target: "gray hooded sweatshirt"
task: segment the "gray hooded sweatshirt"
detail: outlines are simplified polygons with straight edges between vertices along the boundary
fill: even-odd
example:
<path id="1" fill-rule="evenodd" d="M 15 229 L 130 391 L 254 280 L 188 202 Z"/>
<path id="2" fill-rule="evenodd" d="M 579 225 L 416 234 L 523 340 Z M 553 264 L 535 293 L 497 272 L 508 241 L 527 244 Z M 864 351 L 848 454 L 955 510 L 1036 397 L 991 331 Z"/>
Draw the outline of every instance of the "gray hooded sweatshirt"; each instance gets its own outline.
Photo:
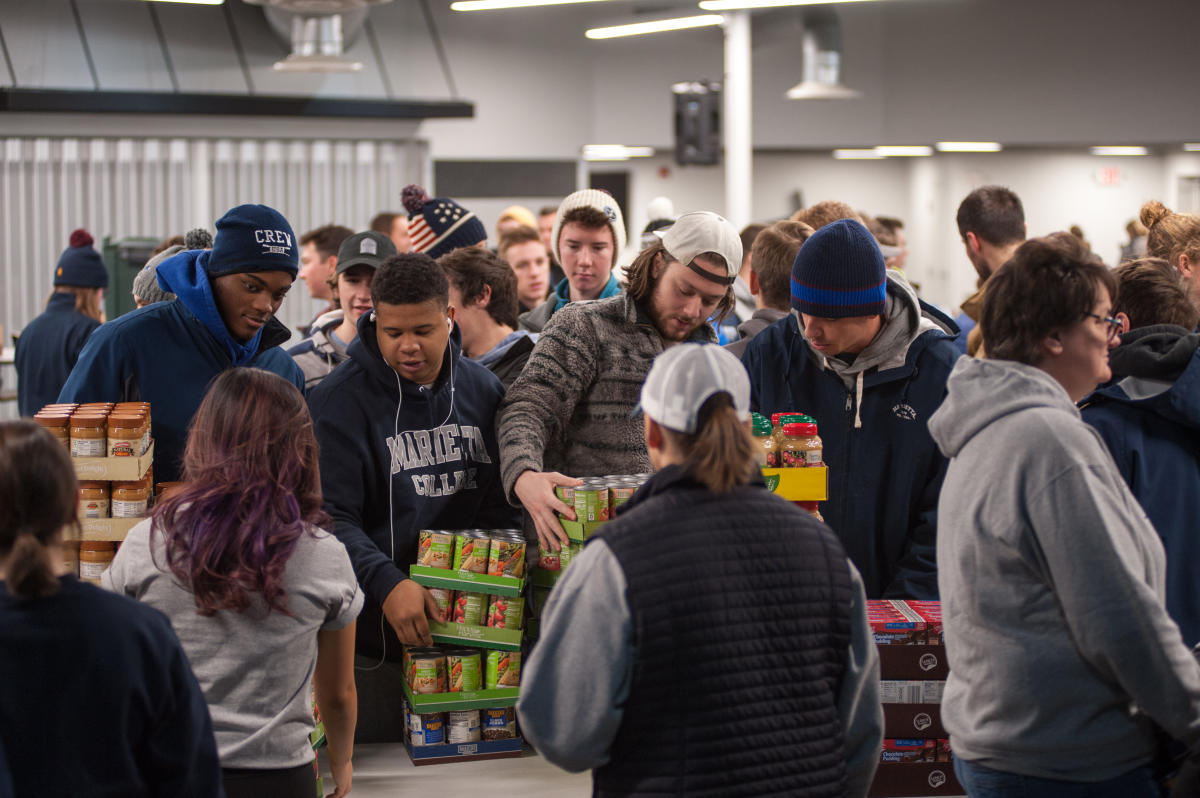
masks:
<path id="1" fill-rule="evenodd" d="M 947 398 L 928 423 L 934 440 L 951 460 L 939 499 L 937 560 L 950 673 L 941 710 L 956 756 L 989 768 L 1036 777 L 1089 782 L 1111 779 L 1150 761 L 1155 744 L 1147 717 L 1195 751 L 1200 740 L 1200 668 L 1164 607 L 1165 557 L 1158 536 L 1121 478 L 1100 436 L 1085 423 L 1062 386 L 1043 370 L 1010 361 L 961 358 L 949 378 Z"/>

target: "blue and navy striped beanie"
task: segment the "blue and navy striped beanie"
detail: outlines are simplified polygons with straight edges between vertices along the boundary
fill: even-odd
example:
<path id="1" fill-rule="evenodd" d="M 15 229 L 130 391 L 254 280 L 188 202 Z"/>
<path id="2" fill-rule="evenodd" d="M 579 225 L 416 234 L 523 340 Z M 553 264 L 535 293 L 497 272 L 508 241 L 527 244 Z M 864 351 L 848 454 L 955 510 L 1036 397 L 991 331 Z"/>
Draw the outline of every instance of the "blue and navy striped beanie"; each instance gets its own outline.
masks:
<path id="1" fill-rule="evenodd" d="M 883 256 L 877 243 L 866 227 L 856 220 L 842 219 L 822 227 L 805 241 L 794 262 L 791 274 L 791 307 L 801 313 L 821 318 L 840 318 L 879 315 L 885 313 L 886 291 L 886 269 Z"/>

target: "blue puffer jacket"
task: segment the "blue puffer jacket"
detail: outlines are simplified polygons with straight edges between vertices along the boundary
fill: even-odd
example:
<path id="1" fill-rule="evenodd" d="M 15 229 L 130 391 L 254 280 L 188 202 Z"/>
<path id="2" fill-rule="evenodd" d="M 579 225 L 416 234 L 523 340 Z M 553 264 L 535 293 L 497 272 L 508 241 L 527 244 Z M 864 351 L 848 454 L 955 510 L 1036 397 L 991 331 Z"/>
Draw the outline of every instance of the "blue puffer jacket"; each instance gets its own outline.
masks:
<path id="1" fill-rule="evenodd" d="M 753 406 L 764 414 L 791 411 L 807 413 L 817 419 L 829 476 L 829 500 L 820 506 L 825 522 L 836 532 L 864 580 L 868 598 L 900 598 L 937 599 L 936 556 L 936 506 L 947 463 L 928 432 L 927 421 L 946 396 L 946 381 L 959 354 L 952 343 L 959 330 L 947 316 L 919 299 L 898 273 L 888 272 L 888 307 L 883 328 L 869 347 L 855 359 L 845 379 L 805 343 L 795 312 L 768 327 L 752 340 L 741 358 L 750 375 Z"/>
<path id="2" fill-rule="evenodd" d="M 1104 438 L 1119 470 L 1161 538 L 1167 555 L 1166 606 L 1190 647 L 1200 641 L 1200 579 L 1196 579 L 1196 565 L 1200 560 L 1200 538 L 1195 527 L 1200 514 L 1200 335 L 1181 328 L 1163 325 L 1137 329 L 1122 336 L 1122 345 L 1112 351 L 1110 361 L 1116 381 L 1086 397 L 1080 413 Z"/>

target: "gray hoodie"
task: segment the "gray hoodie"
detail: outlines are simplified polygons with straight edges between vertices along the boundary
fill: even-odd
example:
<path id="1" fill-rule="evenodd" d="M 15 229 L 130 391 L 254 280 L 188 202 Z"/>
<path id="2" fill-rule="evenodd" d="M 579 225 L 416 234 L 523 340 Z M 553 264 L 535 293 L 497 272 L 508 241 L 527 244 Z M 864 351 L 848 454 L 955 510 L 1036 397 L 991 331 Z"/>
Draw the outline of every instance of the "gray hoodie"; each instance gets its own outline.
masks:
<path id="1" fill-rule="evenodd" d="M 941 710 L 956 756 L 994 769 L 1037 777 L 1092 782 L 1116 777 L 1151 760 L 1155 743 L 1146 716 L 1194 750 L 1200 742 L 1200 668 L 1164 607 L 1165 557 L 1159 538 L 1121 478 L 1099 434 L 1084 423 L 1061 384 L 1040 369 L 1009 361 L 961 358 L 949 378 L 947 399 L 929 421 L 930 432 L 950 463 L 939 499 L 937 560 L 950 674 Z"/>

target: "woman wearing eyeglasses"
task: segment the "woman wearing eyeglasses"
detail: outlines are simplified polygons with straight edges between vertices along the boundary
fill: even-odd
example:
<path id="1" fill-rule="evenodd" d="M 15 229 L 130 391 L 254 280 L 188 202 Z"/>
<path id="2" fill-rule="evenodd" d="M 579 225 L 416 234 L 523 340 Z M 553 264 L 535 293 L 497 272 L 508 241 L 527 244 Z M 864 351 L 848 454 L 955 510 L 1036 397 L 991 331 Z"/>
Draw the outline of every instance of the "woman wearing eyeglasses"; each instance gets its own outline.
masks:
<path id="1" fill-rule="evenodd" d="M 950 462 L 939 500 L 937 557 L 950 674 L 941 708 L 960 779 L 971 796 L 1073 796 L 1137 798 L 1160 795 L 1150 765 L 1156 749 L 1151 720 L 1194 752 L 1200 751 L 1200 668 L 1164 607 L 1165 556 L 1157 535 L 1126 486 L 1098 434 L 1082 421 L 1075 403 L 1111 376 L 1107 353 L 1117 344 L 1119 323 L 1111 318 L 1116 282 L 1108 268 L 1065 233 L 1028 241 L 990 278 L 979 324 L 989 348 L 986 360 L 960 359 L 948 381 L 948 396 L 928 426 Z"/>

